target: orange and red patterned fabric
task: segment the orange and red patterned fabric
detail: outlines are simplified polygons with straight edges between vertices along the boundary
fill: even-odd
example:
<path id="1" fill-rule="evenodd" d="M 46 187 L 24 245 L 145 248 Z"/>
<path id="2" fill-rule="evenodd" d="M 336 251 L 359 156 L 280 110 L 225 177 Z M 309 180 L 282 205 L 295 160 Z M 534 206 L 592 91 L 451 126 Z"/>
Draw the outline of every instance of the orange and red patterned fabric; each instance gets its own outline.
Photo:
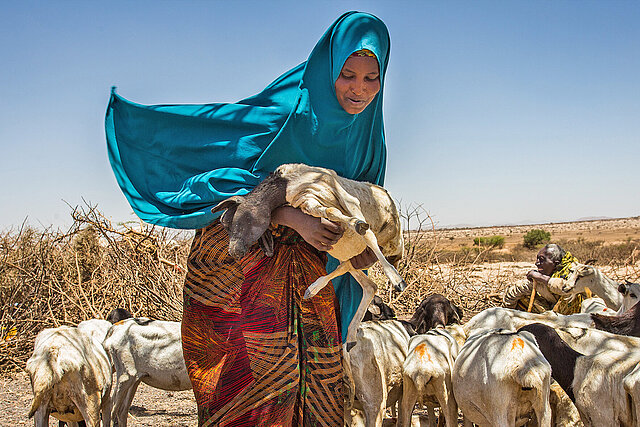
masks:
<path id="1" fill-rule="evenodd" d="M 308 244 L 293 230 L 287 229 L 275 239 L 273 257 L 262 257 L 258 248 L 238 263 L 228 255 L 228 236 L 218 221 L 196 233 L 188 262 L 189 268 L 185 288 L 185 301 L 182 328 L 184 356 L 198 405 L 199 426 L 333 426 L 342 424 L 343 414 L 342 369 L 342 350 L 335 295 L 332 287 L 328 286 L 310 300 L 303 300 L 302 296 L 310 283 L 325 273 L 325 257 Z"/>

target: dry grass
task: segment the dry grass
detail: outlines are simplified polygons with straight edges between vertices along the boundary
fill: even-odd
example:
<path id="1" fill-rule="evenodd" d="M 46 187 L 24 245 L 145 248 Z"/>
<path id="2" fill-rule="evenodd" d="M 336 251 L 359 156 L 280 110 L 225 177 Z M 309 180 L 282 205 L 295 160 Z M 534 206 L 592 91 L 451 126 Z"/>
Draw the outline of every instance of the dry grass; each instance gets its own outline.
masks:
<path id="1" fill-rule="evenodd" d="M 186 270 L 185 266 L 192 233 L 179 232 L 143 224 L 112 224 L 90 205 L 72 211 L 74 223 L 69 230 L 37 230 L 26 226 L 0 233 L 0 372 L 22 369 L 31 352 L 35 336 L 42 328 L 63 325 L 73 325 L 90 318 L 104 318 L 113 307 L 125 307 L 135 315 L 170 320 L 180 320 L 182 310 L 182 286 Z M 500 294 L 505 287 L 522 278 L 531 267 L 536 251 L 526 249 L 516 243 L 518 234 L 527 232 L 511 226 L 504 249 L 470 248 L 474 236 L 502 234 L 497 229 L 435 230 L 428 214 L 420 207 L 403 210 L 404 224 L 411 224 L 414 231 L 406 233 L 406 256 L 399 269 L 409 286 L 400 296 L 388 286 L 379 268 L 372 269 L 371 275 L 379 285 L 379 294 L 395 308 L 400 317 L 410 315 L 419 302 L 428 295 L 437 292 L 446 296 L 464 309 L 467 318 L 485 308 L 500 304 Z M 579 230 L 572 233 L 557 231 L 568 229 L 555 225 L 551 237 L 582 260 L 595 259 L 604 272 L 616 280 L 640 281 L 640 220 L 621 226 L 623 240 L 610 238 L 612 226 L 605 227 L 609 235 L 604 239 L 587 239 Z M 585 236 L 598 237 L 592 231 Z"/>
<path id="2" fill-rule="evenodd" d="M 74 223 L 68 231 L 38 230 L 24 226 L 17 230 L 10 230 L 0 235 L 0 371 L 23 367 L 31 352 L 35 335 L 44 328 L 75 324 L 90 318 L 104 318 L 113 307 L 124 307 L 136 315 L 173 320 L 181 319 L 182 308 L 182 285 L 185 273 L 185 263 L 191 236 L 143 224 L 114 226 L 92 207 L 77 208 L 72 213 Z"/>

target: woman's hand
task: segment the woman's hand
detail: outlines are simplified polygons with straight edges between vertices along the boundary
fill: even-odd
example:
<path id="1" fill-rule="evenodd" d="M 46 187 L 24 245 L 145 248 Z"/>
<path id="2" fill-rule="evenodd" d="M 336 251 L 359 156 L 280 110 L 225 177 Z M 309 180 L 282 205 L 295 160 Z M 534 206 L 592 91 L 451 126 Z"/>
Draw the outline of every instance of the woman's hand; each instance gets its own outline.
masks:
<path id="1" fill-rule="evenodd" d="M 300 234 L 304 240 L 318 250 L 323 251 L 329 251 L 337 241 L 341 238 L 344 231 L 340 225 L 326 219 L 314 217 L 306 214 L 299 209 L 288 206 L 284 206 L 276 209 L 272 213 L 272 223 L 284 225 L 292 228 Z"/>
<path id="2" fill-rule="evenodd" d="M 366 269 L 372 266 L 377 260 L 377 258 L 371 249 L 368 246 L 363 252 L 356 256 L 350 259 L 351 264 L 355 269 L 362 270 Z"/>

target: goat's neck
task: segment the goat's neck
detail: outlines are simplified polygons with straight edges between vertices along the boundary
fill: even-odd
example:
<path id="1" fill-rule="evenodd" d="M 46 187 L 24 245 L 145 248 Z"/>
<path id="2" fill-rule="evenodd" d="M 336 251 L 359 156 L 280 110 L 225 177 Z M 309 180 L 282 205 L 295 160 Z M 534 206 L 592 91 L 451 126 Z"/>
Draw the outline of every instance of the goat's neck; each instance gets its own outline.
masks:
<path id="1" fill-rule="evenodd" d="M 585 284 L 585 286 L 589 287 L 593 293 L 602 298 L 607 306 L 618 310 L 622 306 L 623 298 L 618 290 L 618 283 L 609 278 L 598 269 L 594 269 L 594 273 L 593 276 L 589 282 L 589 284 Z"/>
<path id="2" fill-rule="evenodd" d="M 278 174 L 271 174 L 255 187 L 254 190 L 245 196 L 245 202 L 254 206 L 260 206 L 265 209 L 267 208 L 271 212 L 282 205 L 286 204 L 286 194 L 287 180 Z"/>

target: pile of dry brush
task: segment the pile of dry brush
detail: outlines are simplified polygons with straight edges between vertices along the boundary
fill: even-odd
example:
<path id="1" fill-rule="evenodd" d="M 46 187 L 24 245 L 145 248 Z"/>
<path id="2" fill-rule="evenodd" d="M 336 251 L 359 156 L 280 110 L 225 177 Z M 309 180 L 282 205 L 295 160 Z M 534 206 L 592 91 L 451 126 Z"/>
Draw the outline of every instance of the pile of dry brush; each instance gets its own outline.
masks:
<path id="1" fill-rule="evenodd" d="M 42 328 L 76 324 L 89 318 L 104 318 L 112 308 L 124 307 L 135 315 L 167 320 L 180 320 L 182 311 L 182 290 L 192 233 L 174 231 L 141 223 L 114 225 L 92 206 L 78 207 L 72 212 L 73 224 L 67 231 L 39 230 L 27 227 L 0 233 L 0 372 L 23 368 L 32 350 L 34 337 Z M 441 293 L 463 308 L 466 318 L 488 307 L 500 304 L 500 295 L 506 286 L 522 278 L 535 258 L 535 251 L 526 255 L 529 262 L 515 267 L 511 264 L 486 264 L 488 252 L 467 253 L 439 262 L 438 239 L 420 231 L 433 230 L 433 222 L 424 209 L 419 206 L 401 210 L 405 225 L 410 224 L 413 231 L 405 234 L 405 256 L 398 270 L 409 286 L 401 295 L 391 289 L 380 269 L 375 266 L 370 275 L 379 285 L 379 294 L 402 316 L 410 315 L 421 300 L 432 293 Z M 636 259 L 625 260 L 626 270 L 605 270 L 614 280 L 639 280 L 640 274 Z M 579 248 L 569 248 L 575 253 Z"/>
<path id="2" fill-rule="evenodd" d="M 8 231 L 0 235 L 0 371 L 23 367 L 32 350 L 34 337 L 42 328 L 73 325 L 90 318 L 105 318 L 111 309 L 118 307 L 126 308 L 136 315 L 179 321 L 182 310 L 182 286 L 186 269 L 185 262 L 189 247 L 191 236 L 166 229 L 140 224 L 135 226 L 123 225 L 116 227 L 103 217 L 94 207 L 76 208 L 72 213 L 74 222 L 68 231 L 39 230 L 24 226 L 16 231 Z"/>

